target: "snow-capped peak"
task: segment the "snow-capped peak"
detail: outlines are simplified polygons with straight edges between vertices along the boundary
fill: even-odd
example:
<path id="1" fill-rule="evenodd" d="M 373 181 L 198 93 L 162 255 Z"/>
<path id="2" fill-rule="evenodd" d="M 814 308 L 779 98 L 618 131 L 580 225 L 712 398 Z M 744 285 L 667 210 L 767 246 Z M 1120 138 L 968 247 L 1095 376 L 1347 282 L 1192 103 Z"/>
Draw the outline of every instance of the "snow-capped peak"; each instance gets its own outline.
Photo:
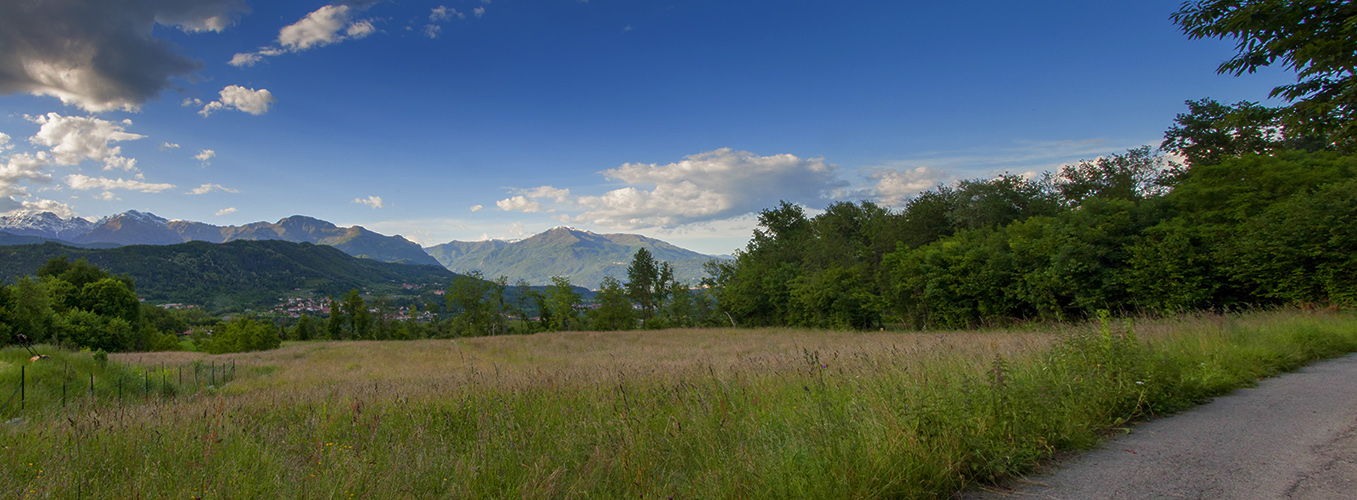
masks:
<path id="1" fill-rule="evenodd" d="M 94 223 L 86 219 L 78 217 L 63 218 L 52 212 L 26 212 L 13 215 L 0 216 L 0 230 L 14 234 L 63 239 L 76 237 L 87 232 L 94 227 Z"/>

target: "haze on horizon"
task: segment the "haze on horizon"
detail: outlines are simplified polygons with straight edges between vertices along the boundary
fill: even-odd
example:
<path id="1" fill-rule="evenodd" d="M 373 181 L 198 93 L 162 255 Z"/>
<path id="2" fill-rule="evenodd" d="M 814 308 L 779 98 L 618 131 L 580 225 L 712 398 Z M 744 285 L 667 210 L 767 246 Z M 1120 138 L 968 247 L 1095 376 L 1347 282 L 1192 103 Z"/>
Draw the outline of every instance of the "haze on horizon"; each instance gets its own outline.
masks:
<path id="1" fill-rule="evenodd" d="M 785 199 L 816 210 L 835 200 L 870 200 L 893 208 L 939 183 L 1009 172 L 1038 172 L 1147 144 L 1157 145 L 1185 100 L 1211 97 L 1223 103 L 1255 98 L 1293 77 L 1276 69 L 1237 79 L 1213 70 L 1234 51 L 1228 41 L 1189 40 L 1168 20 L 1178 1 L 919 4 L 908 2 L 662 2 L 489 0 L 301 2 L 187 0 L 167 5 L 141 0 L 10 1 L 0 6 L 0 214 L 42 210 L 94 219 L 132 209 L 219 225 L 238 225 L 301 214 L 408 238 L 426 246 L 457 240 L 517 239 L 562 225 L 603 233 L 639 233 L 708 254 L 727 254 L 747 242 L 758 211 Z"/>

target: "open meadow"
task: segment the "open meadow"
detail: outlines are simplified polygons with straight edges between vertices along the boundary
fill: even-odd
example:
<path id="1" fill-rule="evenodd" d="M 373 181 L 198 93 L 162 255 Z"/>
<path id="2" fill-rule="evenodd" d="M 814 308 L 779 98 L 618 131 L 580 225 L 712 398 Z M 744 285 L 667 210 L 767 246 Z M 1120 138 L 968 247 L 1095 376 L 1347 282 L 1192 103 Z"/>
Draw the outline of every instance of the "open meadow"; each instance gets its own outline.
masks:
<path id="1" fill-rule="evenodd" d="M 25 409 L 5 406 L 0 431 L 0 496 L 25 498 L 946 498 L 962 488 L 1025 471 L 1058 451 L 1085 448 L 1130 420 L 1172 412 L 1309 361 L 1357 350 L 1357 319 L 1347 312 L 1280 312 L 1138 321 L 1116 320 L 1012 331 L 913 333 L 711 329 L 540 334 L 536 335 L 394 342 L 304 342 L 265 352 L 212 356 L 180 352 L 118 354 L 105 367 L 86 354 L 39 347 L 54 359 L 31 363 L 22 349 L 0 351 L 0 398 L 8 397 L 26 367 Z M 229 383 L 185 382 L 183 366 L 231 367 Z"/>

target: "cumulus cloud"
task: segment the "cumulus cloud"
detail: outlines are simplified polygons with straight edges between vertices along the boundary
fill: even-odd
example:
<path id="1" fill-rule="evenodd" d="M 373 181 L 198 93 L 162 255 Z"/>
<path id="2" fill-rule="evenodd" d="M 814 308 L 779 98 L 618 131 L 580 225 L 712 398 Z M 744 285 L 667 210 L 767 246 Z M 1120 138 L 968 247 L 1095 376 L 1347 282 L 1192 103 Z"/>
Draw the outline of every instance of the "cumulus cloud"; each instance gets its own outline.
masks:
<path id="1" fill-rule="evenodd" d="M 645 227 L 667 228 L 690 223 L 731 218 L 774 205 L 780 200 L 801 203 L 819 202 L 847 184 L 837 177 L 836 169 L 821 158 L 802 158 L 789 154 L 761 156 L 748 152 L 724 148 L 688 156 L 683 161 L 664 165 L 633 163 L 602 172 L 607 178 L 631 185 L 596 196 L 582 196 L 574 201 L 587 210 L 570 221 L 586 222 L 617 229 L 633 229 Z"/>
<path id="2" fill-rule="evenodd" d="M 483 16 L 485 12 L 485 8 L 483 7 L 477 7 L 473 9 L 473 13 L 475 17 L 479 18 Z"/>
<path id="3" fill-rule="evenodd" d="M 496 204 L 501 210 L 510 211 L 518 211 L 530 213 L 541 211 L 541 204 L 531 200 L 521 195 L 497 201 Z"/>
<path id="4" fill-rule="evenodd" d="M 478 212 L 483 209 L 483 205 L 478 204 L 471 207 L 470 206 L 470 211 L 473 212 Z"/>
<path id="5" fill-rule="evenodd" d="M 866 170 L 867 177 L 875 182 L 865 195 L 876 200 L 883 205 L 896 207 L 903 206 L 911 198 L 942 183 L 952 179 L 951 175 L 945 170 L 929 167 L 922 166 L 909 169 L 895 169 L 883 168 Z"/>
<path id="6" fill-rule="evenodd" d="M 117 109 L 134 110 L 174 85 L 172 79 L 186 76 L 203 67 L 200 62 L 178 54 L 174 44 L 153 36 L 155 25 L 174 27 L 186 32 L 222 31 L 249 9 L 244 0 L 184 0 L 171 2 L 139 0 L 7 0 L 0 3 L 0 69 L 0 95 L 16 93 L 51 96 L 91 112 Z"/>
<path id="7" fill-rule="evenodd" d="M 299 52 L 344 41 L 363 38 L 377 31 L 371 19 L 353 19 L 356 14 L 375 2 L 369 1 L 361 1 L 329 5 L 320 8 L 308 14 L 296 22 L 280 29 L 276 46 L 261 47 L 257 52 L 236 53 L 228 63 L 238 67 L 252 66 L 263 60 L 264 57 Z"/>
<path id="8" fill-rule="evenodd" d="M 115 122 L 89 117 L 63 116 L 53 112 L 38 116 L 25 116 L 28 120 L 41 125 L 38 133 L 29 139 L 32 144 L 48 147 L 53 161 L 62 165 L 75 165 L 87 159 L 103 162 L 105 171 L 117 168 L 130 171 L 135 170 L 136 160 L 122 157 L 120 148 L 109 143 L 141 139 L 146 136 L 126 132 L 124 127 L 133 124 L 130 120 Z"/>
<path id="9" fill-rule="evenodd" d="M 219 184 L 202 184 L 202 185 L 184 194 L 196 195 L 200 195 L 209 193 L 213 191 L 221 191 L 229 193 L 238 193 L 238 190 L 227 188 Z"/>
<path id="10" fill-rule="evenodd" d="M 381 197 L 375 196 L 370 196 L 365 199 L 363 198 L 356 198 L 350 203 L 367 205 L 373 209 L 385 208 L 385 205 Z"/>
<path id="11" fill-rule="evenodd" d="M 271 105 L 276 102 L 276 98 L 266 89 L 257 90 L 234 85 L 230 85 L 219 91 L 220 99 L 206 104 L 198 113 L 205 117 L 218 110 L 225 109 L 234 109 L 254 115 L 260 115 L 266 113 Z"/>
<path id="12" fill-rule="evenodd" d="M 193 157 L 200 162 L 205 166 L 210 164 L 210 160 L 216 156 L 215 150 L 203 149 Z"/>
<path id="13" fill-rule="evenodd" d="M 0 197 L 0 215 L 5 215 L 35 212 L 51 212 L 61 217 L 66 218 L 75 217 L 77 214 L 70 205 L 52 200 L 40 199 L 32 201 L 20 200 L 8 197 Z"/>
<path id="14" fill-rule="evenodd" d="M 215 212 L 215 216 L 221 216 L 226 215 L 237 212 L 237 208 L 233 207 L 222 209 Z"/>
<path id="15" fill-rule="evenodd" d="M 26 189 L 18 184 L 23 181 L 29 181 L 45 183 L 51 181 L 51 176 L 43 171 L 47 162 L 37 156 L 29 154 L 14 154 L 9 156 L 4 164 L 0 164 L 0 199 L 29 196 Z M 15 203 L 19 202 L 11 200 Z"/>
<path id="16" fill-rule="evenodd" d="M 162 151 L 166 151 L 174 149 L 179 149 L 180 145 L 176 143 L 165 142 L 156 148 Z"/>
<path id="17" fill-rule="evenodd" d="M 81 174 L 73 174 L 66 177 L 66 184 L 73 189 L 85 191 L 94 189 L 109 191 L 117 189 L 137 191 L 145 193 L 156 193 L 176 187 L 172 184 L 164 184 L 148 183 L 137 180 L 113 179 L 86 176 Z"/>

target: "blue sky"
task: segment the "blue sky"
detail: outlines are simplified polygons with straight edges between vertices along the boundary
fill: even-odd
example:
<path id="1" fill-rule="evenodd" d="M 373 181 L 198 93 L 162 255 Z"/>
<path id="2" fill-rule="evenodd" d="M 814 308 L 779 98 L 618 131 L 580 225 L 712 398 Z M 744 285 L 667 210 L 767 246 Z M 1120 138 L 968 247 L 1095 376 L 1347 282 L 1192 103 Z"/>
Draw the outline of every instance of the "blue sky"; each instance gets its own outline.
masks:
<path id="1" fill-rule="evenodd" d="M 404 236 L 427 246 L 456 239 L 521 238 L 561 224 L 602 232 L 639 232 L 706 253 L 728 253 L 746 243 L 758 211 L 785 199 L 816 210 L 835 200 L 870 200 L 897 208 L 920 190 L 959 179 L 1038 171 L 1147 144 L 1157 145 L 1186 99 L 1257 100 L 1294 76 L 1274 70 L 1239 78 L 1215 74 L 1215 67 L 1234 52 L 1230 42 L 1186 39 L 1169 20 L 1179 1 L 1064 2 L 457 0 L 432 1 L 264 2 L 245 0 L 183 0 L 170 7 L 147 0 L 11 0 L 1 7 L 0 76 L 0 212 L 44 209 L 93 219 L 131 209 L 225 226 L 302 214 Z"/>

